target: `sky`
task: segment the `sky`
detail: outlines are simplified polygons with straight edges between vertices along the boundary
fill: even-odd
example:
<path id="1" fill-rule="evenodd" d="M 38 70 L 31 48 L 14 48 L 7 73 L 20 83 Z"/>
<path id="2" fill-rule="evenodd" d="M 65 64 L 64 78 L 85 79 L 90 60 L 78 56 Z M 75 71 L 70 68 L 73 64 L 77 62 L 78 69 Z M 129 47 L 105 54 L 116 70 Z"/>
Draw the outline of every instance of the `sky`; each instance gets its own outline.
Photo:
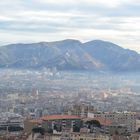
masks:
<path id="1" fill-rule="evenodd" d="M 97 39 L 109 41 L 117 44 L 125 48 L 128 48 L 140 52 L 140 0 L 1 0 L 0 3 L 0 45 L 3 45 L 11 43 L 27 43 L 45 41 L 53 41 L 67 39 L 76 39 L 84 42 Z"/>

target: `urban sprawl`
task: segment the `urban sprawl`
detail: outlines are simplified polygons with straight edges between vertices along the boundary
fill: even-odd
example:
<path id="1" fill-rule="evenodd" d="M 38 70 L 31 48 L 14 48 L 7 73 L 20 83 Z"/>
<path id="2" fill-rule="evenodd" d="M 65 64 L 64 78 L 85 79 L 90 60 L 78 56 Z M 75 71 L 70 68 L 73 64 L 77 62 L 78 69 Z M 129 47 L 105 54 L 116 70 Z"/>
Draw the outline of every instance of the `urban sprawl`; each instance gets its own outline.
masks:
<path id="1" fill-rule="evenodd" d="M 140 108 L 139 104 L 140 100 L 140 96 L 139 92 L 140 84 L 139 77 L 134 77 L 131 75 L 109 75 L 90 73 L 83 74 L 83 72 L 76 73 L 72 72 L 59 72 L 55 70 L 52 70 L 45 69 L 41 71 L 30 71 L 24 70 L 20 71 L 8 70 L 1 70 L 0 75 L 0 140 L 138 140 L 140 135 Z"/>

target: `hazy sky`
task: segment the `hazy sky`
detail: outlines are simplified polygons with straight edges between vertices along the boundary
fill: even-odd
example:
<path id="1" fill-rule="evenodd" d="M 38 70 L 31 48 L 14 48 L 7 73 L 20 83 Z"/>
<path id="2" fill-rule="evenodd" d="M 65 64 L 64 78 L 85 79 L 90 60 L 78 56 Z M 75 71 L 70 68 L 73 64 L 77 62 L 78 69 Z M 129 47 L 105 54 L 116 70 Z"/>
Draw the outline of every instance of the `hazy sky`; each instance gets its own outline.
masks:
<path id="1" fill-rule="evenodd" d="M 90 40 L 98 39 L 111 41 L 124 47 L 136 50 L 140 52 L 140 0 L 0 0 L 0 44 L 14 43 L 19 42 L 29 42 L 48 41 L 59 40 L 69 38 L 78 39 L 84 42 Z"/>

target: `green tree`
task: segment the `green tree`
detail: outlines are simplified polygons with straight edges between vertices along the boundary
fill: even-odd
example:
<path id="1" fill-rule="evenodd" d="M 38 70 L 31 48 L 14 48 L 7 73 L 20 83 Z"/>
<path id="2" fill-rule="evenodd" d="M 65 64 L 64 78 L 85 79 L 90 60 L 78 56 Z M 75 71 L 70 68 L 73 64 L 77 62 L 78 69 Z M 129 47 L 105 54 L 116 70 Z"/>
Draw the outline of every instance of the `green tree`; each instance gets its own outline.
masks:
<path id="1" fill-rule="evenodd" d="M 99 127 L 100 129 L 101 125 L 100 122 L 97 120 L 89 120 L 91 121 L 87 121 L 86 124 L 91 127 L 91 126 L 95 127 Z"/>
<path id="2" fill-rule="evenodd" d="M 44 135 L 45 131 L 45 129 L 41 127 L 34 127 L 32 130 L 33 133 L 41 133 L 39 134 Z"/>

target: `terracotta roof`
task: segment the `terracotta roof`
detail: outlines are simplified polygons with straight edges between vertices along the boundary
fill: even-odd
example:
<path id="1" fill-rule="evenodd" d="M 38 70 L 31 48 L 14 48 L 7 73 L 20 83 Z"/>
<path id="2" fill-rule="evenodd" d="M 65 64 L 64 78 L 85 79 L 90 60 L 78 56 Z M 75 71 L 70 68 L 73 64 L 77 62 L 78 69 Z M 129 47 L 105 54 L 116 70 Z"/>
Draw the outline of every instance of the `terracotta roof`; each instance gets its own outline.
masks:
<path id="1" fill-rule="evenodd" d="M 101 125 L 111 125 L 112 123 L 112 121 L 111 120 L 100 117 L 95 117 L 97 118 L 85 118 L 84 121 L 96 120 L 100 122 Z"/>
<path id="2" fill-rule="evenodd" d="M 65 115 L 48 115 L 43 117 L 42 116 L 42 120 L 48 121 L 49 120 L 55 120 L 68 119 L 79 119 L 81 118 L 77 116 Z"/>
<path id="3" fill-rule="evenodd" d="M 42 123 L 42 120 L 31 120 L 28 122 L 35 123 Z"/>
<path id="4" fill-rule="evenodd" d="M 99 117 L 96 117 L 98 118 L 94 118 L 99 121 L 101 125 L 111 125 L 112 123 L 112 121 L 111 120 Z"/>

